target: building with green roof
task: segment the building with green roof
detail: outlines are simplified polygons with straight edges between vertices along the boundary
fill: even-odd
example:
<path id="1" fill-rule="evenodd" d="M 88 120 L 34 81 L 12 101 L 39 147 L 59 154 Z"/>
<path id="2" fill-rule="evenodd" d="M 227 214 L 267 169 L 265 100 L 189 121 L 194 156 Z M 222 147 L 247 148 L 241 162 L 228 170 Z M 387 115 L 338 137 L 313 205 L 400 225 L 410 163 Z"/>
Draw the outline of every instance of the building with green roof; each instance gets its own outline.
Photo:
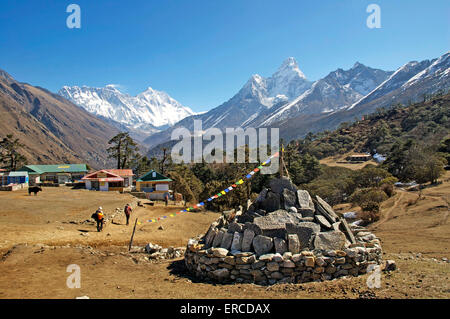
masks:
<path id="1" fill-rule="evenodd" d="M 164 194 L 169 192 L 170 184 L 173 180 L 153 170 L 152 170 L 137 179 L 136 184 L 136 190 L 142 192 L 149 193 L 149 199 L 164 199 Z"/>
<path id="2" fill-rule="evenodd" d="M 18 170 L 28 172 L 30 179 L 30 184 L 34 184 L 42 182 L 62 184 L 79 180 L 88 172 L 87 164 L 58 164 L 54 165 L 27 165 Z"/>

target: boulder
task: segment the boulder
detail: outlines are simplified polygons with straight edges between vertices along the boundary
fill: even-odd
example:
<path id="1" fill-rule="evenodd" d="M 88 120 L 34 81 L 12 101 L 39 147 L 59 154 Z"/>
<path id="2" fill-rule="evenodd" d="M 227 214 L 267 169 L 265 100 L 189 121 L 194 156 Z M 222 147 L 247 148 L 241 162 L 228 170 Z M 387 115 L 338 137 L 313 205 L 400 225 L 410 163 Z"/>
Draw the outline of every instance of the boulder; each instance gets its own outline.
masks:
<path id="1" fill-rule="evenodd" d="M 294 207 L 296 203 L 296 196 L 295 192 L 286 188 L 282 190 L 282 200 L 285 211 L 290 209 L 290 207 Z"/>
<path id="2" fill-rule="evenodd" d="M 243 224 L 235 222 L 233 222 L 228 225 L 228 232 L 232 233 L 237 232 L 241 233 L 243 230 Z"/>
<path id="3" fill-rule="evenodd" d="M 268 192 L 268 193 L 265 199 L 259 204 L 259 208 L 266 211 L 267 212 L 272 212 L 277 210 L 281 208 L 281 203 L 280 194 L 279 194 L 272 192 Z"/>
<path id="4" fill-rule="evenodd" d="M 269 237 L 260 235 L 258 235 L 254 237 L 253 242 L 253 246 L 255 250 L 255 252 L 258 256 L 263 255 L 268 253 L 272 250 L 273 246 L 273 239 Z"/>
<path id="5" fill-rule="evenodd" d="M 219 247 L 221 244 L 223 237 L 224 233 L 225 235 L 225 230 L 221 229 L 214 238 L 212 245 L 212 247 Z"/>
<path id="6" fill-rule="evenodd" d="M 260 203 L 264 201 L 266 197 L 269 190 L 267 188 L 263 188 L 261 192 L 259 194 L 255 201 L 255 203 Z"/>
<path id="7" fill-rule="evenodd" d="M 314 204 L 310 195 L 306 190 L 298 190 L 297 193 L 297 206 L 302 214 L 304 212 L 309 212 L 308 216 L 311 216 L 314 212 L 315 211 Z"/>
<path id="8" fill-rule="evenodd" d="M 274 238 L 274 242 L 275 252 L 277 253 L 284 254 L 287 250 L 287 244 L 285 240 L 281 238 L 277 237 Z"/>
<path id="9" fill-rule="evenodd" d="M 286 177 L 281 177 L 283 178 L 273 179 L 269 182 L 270 188 L 273 193 L 282 194 L 283 190 L 287 189 L 293 192 L 297 191 L 297 187 L 291 183 L 291 181 Z"/>
<path id="10" fill-rule="evenodd" d="M 288 246 L 289 252 L 291 252 L 293 254 L 298 254 L 300 251 L 300 242 L 297 234 L 288 234 Z"/>
<path id="11" fill-rule="evenodd" d="M 327 232 L 321 232 L 317 234 L 316 235 L 314 241 L 314 247 L 315 249 L 326 250 L 339 250 L 344 249 L 345 245 L 346 238 L 344 234 L 342 232 L 338 231 L 329 231 Z"/>
<path id="12" fill-rule="evenodd" d="M 323 227 L 327 229 L 333 228 L 332 227 L 332 226 L 327 220 L 324 216 L 320 215 L 315 215 L 315 220 Z"/>
<path id="13" fill-rule="evenodd" d="M 222 248 L 229 249 L 230 249 L 232 244 L 233 238 L 233 234 L 227 232 L 223 234 L 223 236 L 220 247 Z"/>
<path id="14" fill-rule="evenodd" d="M 252 242 L 255 235 L 255 233 L 254 231 L 250 229 L 246 229 L 243 234 L 242 244 L 241 246 L 241 250 L 245 252 L 250 251 L 251 249 Z"/>
<path id="15" fill-rule="evenodd" d="M 320 214 L 327 218 L 327 220 L 331 223 L 335 223 L 338 219 L 338 217 L 330 205 L 323 200 L 322 198 L 317 195 L 316 194 L 317 204 L 317 209 Z"/>
<path id="16" fill-rule="evenodd" d="M 209 247 L 212 245 L 214 238 L 218 231 L 214 224 L 214 222 L 210 227 L 205 237 L 205 244 L 208 248 Z"/>
<path id="17" fill-rule="evenodd" d="M 356 242 L 355 236 L 354 235 L 347 222 L 344 218 L 341 218 L 340 221 L 340 228 L 346 235 L 351 244 L 355 244 Z"/>
<path id="18" fill-rule="evenodd" d="M 310 222 L 303 222 L 295 224 L 291 223 L 286 223 L 286 230 L 288 234 L 297 234 L 300 244 L 300 249 L 307 248 L 313 248 L 312 244 L 313 244 L 314 235 L 320 232 L 320 227 L 318 224 Z"/>
<path id="19" fill-rule="evenodd" d="M 233 238 L 231 246 L 231 250 L 234 251 L 241 251 L 242 239 L 242 234 L 238 232 L 234 232 Z"/>
<path id="20" fill-rule="evenodd" d="M 332 225 L 332 229 L 336 231 L 340 230 L 340 225 L 341 223 L 339 222 L 334 223 Z"/>
<path id="21" fill-rule="evenodd" d="M 258 235 L 262 235 L 272 237 L 277 237 L 284 238 L 286 233 L 285 223 L 291 220 L 285 217 L 289 214 L 285 211 L 278 210 L 278 211 L 272 213 L 265 216 L 254 218 L 253 223 L 249 227 Z"/>

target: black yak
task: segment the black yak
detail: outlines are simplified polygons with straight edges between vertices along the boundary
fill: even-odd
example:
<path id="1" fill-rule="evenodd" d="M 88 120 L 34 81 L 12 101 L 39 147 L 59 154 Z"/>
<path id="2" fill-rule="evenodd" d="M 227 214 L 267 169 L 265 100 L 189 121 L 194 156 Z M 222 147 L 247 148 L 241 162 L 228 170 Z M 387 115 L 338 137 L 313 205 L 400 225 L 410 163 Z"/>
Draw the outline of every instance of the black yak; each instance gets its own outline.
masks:
<path id="1" fill-rule="evenodd" d="M 35 197 L 39 191 L 42 191 L 42 188 L 39 186 L 35 186 L 33 187 L 29 187 L 28 190 L 29 195 L 31 195 L 31 193 L 34 193 Z"/>

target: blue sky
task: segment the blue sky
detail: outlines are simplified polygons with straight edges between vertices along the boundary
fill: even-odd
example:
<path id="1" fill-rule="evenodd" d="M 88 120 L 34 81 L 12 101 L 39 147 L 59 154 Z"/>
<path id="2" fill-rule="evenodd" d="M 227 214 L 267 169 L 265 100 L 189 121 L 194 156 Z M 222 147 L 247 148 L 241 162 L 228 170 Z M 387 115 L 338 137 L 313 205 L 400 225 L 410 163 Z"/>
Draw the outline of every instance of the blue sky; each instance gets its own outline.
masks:
<path id="1" fill-rule="evenodd" d="M 301 69 L 310 80 L 317 80 L 339 67 L 348 69 L 357 61 L 372 67 L 394 70 L 408 61 L 435 58 L 449 50 L 450 36 L 450 2 L 446 0 L 421 1 L 411 0 L 328 0 L 316 1 L 284 0 L 135 0 L 131 1 L 115 0 L 29 0 L 2 0 L 0 4 L 0 67 L 20 81 L 44 87 L 55 92 L 65 85 L 103 86 L 117 83 L 124 92 L 134 95 L 149 87 L 165 91 L 180 102 L 196 111 L 208 110 L 231 98 L 254 73 L 269 77 L 275 71 L 286 57 L 292 56 L 296 58 Z M 81 29 L 66 28 L 66 7 L 73 2 L 81 7 Z M 367 5 L 377 3 L 381 9 L 381 29 L 369 29 L 366 25 Z"/>

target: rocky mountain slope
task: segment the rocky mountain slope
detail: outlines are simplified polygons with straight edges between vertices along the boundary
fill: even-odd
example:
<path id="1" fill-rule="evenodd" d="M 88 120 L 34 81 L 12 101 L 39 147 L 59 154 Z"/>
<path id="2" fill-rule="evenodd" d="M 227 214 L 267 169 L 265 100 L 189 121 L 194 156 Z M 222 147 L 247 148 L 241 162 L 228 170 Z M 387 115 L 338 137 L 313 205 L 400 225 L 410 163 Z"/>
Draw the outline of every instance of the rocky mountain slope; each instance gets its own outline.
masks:
<path id="1" fill-rule="evenodd" d="M 37 164 L 64 163 L 88 163 L 93 167 L 106 167 L 108 162 L 106 150 L 109 139 L 118 133 L 117 129 L 58 95 L 52 93 L 42 88 L 19 82 L 0 69 L 0 128 L 1 136 L 8 134 L 14 134 L 25 146 L 21 151 L 27 158 L 29 163 Z"/>
<path id="2" fill-rule="evenodd" d="M 422 101 L 424 97 L 435 94 L 439 92 L 446 93 L 450 90 L 450 51 L 437 59 L 431 61 L 427 60 L 419 62 L 413 61 L 405 64 L 397 70 L 382 83 L 371 92 L 350 106 L 345 107 L 335 112 L 316 114 L 301 114 L 272 124 L 269 126 L 280 128 L 280 135 L 289 140 L 305 136 L 309 132 L 316 132 L 335 129 L 340 123 L 345 122 L 352 121 L 356 118 L 361 119 L 362 116 L 372 113 L 378 108 L 383 107 L 389 107 L 398 103 L 407 104 Z"/>

